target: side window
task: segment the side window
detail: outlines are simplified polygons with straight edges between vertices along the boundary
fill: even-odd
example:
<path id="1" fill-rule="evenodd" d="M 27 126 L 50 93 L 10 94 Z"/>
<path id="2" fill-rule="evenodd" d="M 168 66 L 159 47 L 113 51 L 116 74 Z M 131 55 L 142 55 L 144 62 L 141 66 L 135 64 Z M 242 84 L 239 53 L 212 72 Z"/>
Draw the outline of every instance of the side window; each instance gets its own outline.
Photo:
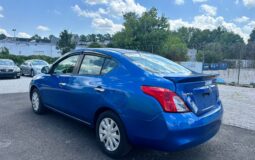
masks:
<path id="1" fill-rule="evenodd" d="M 54 70 L 54 73 L 59 74 L 68 74 L 73 73 L 73 71 L 78 60 L 79 56 L 80 55 L 73 55 L 75 56 L 71 56 L 65 59 L 58 63 Z"/>
<path id="2" fill-rule="evenodd" d="M 110 59 L 106 59 L 102 70 L 101 73 L 101 74 L 105 74 L 109 72 L 114 69 L 117 65 L 117 64 L 114 60 Z"/>
<path id="3" fill-rule="evenodd" d="M 99 75 L 105 58 L 97 56 L 91 55 L 85 55 L 85 56 L 81 65 L 79 72 L 79 74 L 90 75 Z"/>

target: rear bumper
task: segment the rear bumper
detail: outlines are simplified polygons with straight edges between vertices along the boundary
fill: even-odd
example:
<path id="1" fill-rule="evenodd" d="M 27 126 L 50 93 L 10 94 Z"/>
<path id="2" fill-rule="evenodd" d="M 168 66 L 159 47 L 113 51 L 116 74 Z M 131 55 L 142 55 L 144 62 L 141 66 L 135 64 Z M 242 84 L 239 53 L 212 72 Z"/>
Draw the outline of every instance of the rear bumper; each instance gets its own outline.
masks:
<path id="1" fill-rule="evenodd" d="M 8 78 L 16 76 L 20 77 L 18 76 L 20 76 L 20 72 L 13 72 L 5 73 L 1 72 L 0 74 L 0 78 Z"/>
<path id="2" fill-rule="evenodd" d="M 219 131 L 222 117 L 223 113 L 223 109 L 221 105 L 219 105 L 218 108 L 205 114 L 198 117 L 198 116 L 191 112 L 189 113 L 181 113 L 183 114 L 175 113 L 163 113 L 152 121 L 148 123 L 142 122 L 143 124 L 136 122 L 139 125 L 143 125 L 138 128 L 138 130 L 142 130 L 140 134 L 132 135 L 130 136 L 131 142 L 136 145 L 167 151 L 175 151 L 190 148 L 205 142 L 211 138 Z"/>
<path id="3" fill-rule="evenodd" d="M 189 113 L 184 120 L 177 124 L 170 123 L 167 124 L 168 130 L 168 134 L 166 134 L 166 136 L 162 141 L 158 143 L 157 148 L 162 150 L 173 151 L 187 149 L 203 143 L 207 141 L 215 135 L 219 130 L 220 129 L 222 113 L 216 113 L 209 115 L 204 115 L 204 117 L 196 117 L 196 116 Z M 171 116 L 167 115 L 165 115 L 165 119 L 166 118 L 168 122 L 171 122 L 173 120 Z"/>

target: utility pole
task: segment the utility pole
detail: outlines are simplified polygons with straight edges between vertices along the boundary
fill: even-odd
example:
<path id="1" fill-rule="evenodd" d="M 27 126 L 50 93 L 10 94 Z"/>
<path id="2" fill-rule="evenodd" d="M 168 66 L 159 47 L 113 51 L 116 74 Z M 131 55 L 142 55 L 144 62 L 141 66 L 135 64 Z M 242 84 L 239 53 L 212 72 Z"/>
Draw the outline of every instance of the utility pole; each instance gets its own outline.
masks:
<path id="1" fill-rule="evenodd" d="M 13 33 L 14 40 L 16 40 L 16 36 L 15 32 L 16 34 L 16 29 L 15 28 L 13 29 L 12 30 L 14 34 Z"/>

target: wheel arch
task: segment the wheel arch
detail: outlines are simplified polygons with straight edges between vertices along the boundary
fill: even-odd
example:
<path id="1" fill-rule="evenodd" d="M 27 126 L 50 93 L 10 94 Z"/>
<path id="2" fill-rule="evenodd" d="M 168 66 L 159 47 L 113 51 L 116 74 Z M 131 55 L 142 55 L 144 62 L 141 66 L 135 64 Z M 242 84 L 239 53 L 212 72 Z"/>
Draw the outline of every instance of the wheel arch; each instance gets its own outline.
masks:
<path id="1" fill-rule="evenodd" d="M 35 88 L 36 89 L 39 90 L 37 89 L 39 88 L 34 85 L 33 84 L 30 88 L 29 93 L 30 100 L 31 100 L 32 92 Z"/>
<path id="2" fill-rule="evenodd" d="M 96 126 L 96 122 L 100 114 L 104 113 L 102 112 L 110 111 L 114 113 L 121 119 L 122 123 L 123 123 L 123 122 L 121 118 L 119 113 L 112 108 L 110 107 L 104 106 L 99 108 L 98 108 L 94 114 L 93 118 L 92 127 L 95 128 Z"/>

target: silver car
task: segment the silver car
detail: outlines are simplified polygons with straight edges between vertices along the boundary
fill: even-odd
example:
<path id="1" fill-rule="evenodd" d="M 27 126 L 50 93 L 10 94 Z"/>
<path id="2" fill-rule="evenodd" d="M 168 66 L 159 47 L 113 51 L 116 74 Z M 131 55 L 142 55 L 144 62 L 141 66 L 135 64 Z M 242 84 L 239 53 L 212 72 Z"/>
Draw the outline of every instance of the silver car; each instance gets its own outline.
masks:
<path id="1" fill-rule="evenodd" d="M 31 59 L 33 60 L 28 60 L 26 61 L 20 66 L 21 70 L 21 75 L 25 75 L 32 76 L 32 77 L 36 75 L 41 73 L 41 69 L 45 66 L 49 66 L 49 65 L 46 61 L 37 59 Z"/>
<path id="2" fill-rule="evenodd" d="M 20 78 L 20 68 L 15 64 L 13 60 L 7 59 L 0 59 L 0 77 L 3 78 L 1 77 L 6 78 Z"/>

